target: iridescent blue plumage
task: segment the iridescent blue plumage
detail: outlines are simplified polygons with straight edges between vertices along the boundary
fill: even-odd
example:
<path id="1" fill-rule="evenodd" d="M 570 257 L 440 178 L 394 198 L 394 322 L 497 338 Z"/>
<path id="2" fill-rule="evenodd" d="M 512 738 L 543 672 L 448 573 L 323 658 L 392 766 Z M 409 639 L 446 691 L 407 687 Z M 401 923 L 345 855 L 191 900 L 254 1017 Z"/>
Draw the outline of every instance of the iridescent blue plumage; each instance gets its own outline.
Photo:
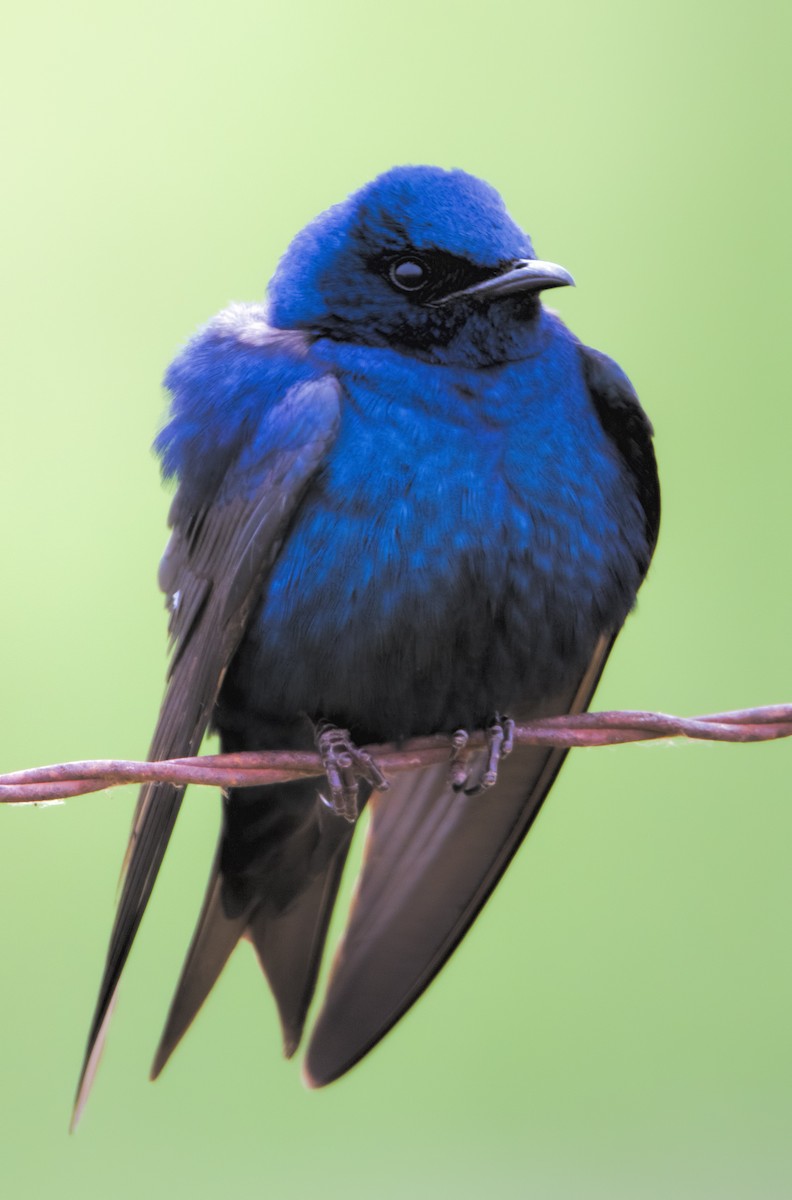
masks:
<path id="1" fill-rule="evenodd" d="M 539 301 L 539 291 L 571 280 L 559 267 L 541 262 L 491 187 L 463 173 L 408 167 L 392 170 L 316 219 L 290 245 L 270 285 L 268 305 L 232 306 L 191 341 L 167 372 L 173 411 L 157 445 L 166 471 L 180 480 L 162 583 L 171 598 L 176 661 L 153 749 L 155 755 L 187 752 L 170 731 L 187 686 L 180 677 L 224 635 L 226 648 L 207 682 L 192 740 L 211 718 L 229 750 L 312 744 L 312 723 L 328 719 L 362 742 L 483 726 L 497 714 L 562 712 L 586 706 L 613 639 L 633 603 L 657 537 L 658 497 L 649 426 L 625 377 L 611 361 L 585 348 Z M 563 756 L 523 749 L 476 811 L 450 792 L 442 775 L 406 778 L 376 802 L 373 841 L 356 911 L 309 1052 L 311 1082 L 328 1082 L 364 1054 L 424 988 L 470 924 L 530 825 Z M 300 783 L 231 794 L 207 900 L 155 1065 L 160 1070 L 241 934 L 250 935 L 278 1000 L 289 1054 L 299 1041 L 350 833 L 316 801 L 314 784 Z M 143 792 L 125 889 L 91 1038 L 97 1038 L 181 798 Z M 214 598 L 224 586 L 232 597 L 219 608 Z"/>
<path id="2" fill-rule="evenodd" d="M 345 400 L 338 434 L 319 480 L 303 502 L 298 524 L 274 567 L 230 675 L 261 714 L 306 713 L 315 719 L 329 712 L 363 741 L 483 724 L 492 713 L 539 700 L 583 670 L 604 627 L 619 627 L 637 590 L 645 544 L 644 514 L 626 484 L 626 470 L 590 403 L 577 345 L 558 320 L 544 312 L 531 335 L 544 352 L 481 372 L 457 366 L 439 368 L 397 352 L 320 340 L 311 346 L 305 363 L 340 380 Z"/>

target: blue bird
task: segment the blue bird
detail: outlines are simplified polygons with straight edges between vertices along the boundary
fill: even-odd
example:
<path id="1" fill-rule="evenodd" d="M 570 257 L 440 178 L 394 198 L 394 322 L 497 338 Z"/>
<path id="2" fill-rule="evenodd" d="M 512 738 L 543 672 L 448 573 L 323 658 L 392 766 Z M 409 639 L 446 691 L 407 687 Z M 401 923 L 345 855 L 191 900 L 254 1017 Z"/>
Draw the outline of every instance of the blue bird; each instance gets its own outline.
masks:
<path id="1" fill-rule="evenodd" d="M 573 283 L 565 269 L 536 258 L 529 237 L 514 223 L 495 189 L 461 171 L 402 166 L 380 176 L 311 222 L 290 244 L 270 284 L 267 304 L 236 304 L 217 315 L 184 349 L 166 373 L 171 417 L 155 443 L 166 477 L 179 480 L 159 580 L 168 600 L 173 651 L 168 685 L 150 752 L 152 760 L 196 754 L 207 727 L 218 731 L 224 751 L 321 747 L 326 783 L 306 780 L 226 794 L 222 829 L 205 899 L 151 1074 L 158 1075 L 242 936 L 252 942 L 277 1003 L 287 1056 L 300 1042 L 357 810 L 371 799 L 369 843 L 354 907 L 308 1047 L 304 1074 L 314 1087 L 338 1078 L 373 1047 L 427 987 L 471 925 L 533 822 L 565 756 L 558 750 L 510 746 L 512 720 L 584 710 L 649 565 L 658 532 L 659 494 L 650 425 L 627 378 L 612 360 L 582 345 L 539 299 L 544 290 Z M 78 1091 L 78 1114 L 94 1074 L 119 979 L 155 880 L 182 800 L 183 788 L 152 783 L 141 790 L 126 860 L 124 881 Z M 488 728 L 485 759 L 467 781 L 460 760 L 386 781 L 357 746 L 418 735 Z"/>

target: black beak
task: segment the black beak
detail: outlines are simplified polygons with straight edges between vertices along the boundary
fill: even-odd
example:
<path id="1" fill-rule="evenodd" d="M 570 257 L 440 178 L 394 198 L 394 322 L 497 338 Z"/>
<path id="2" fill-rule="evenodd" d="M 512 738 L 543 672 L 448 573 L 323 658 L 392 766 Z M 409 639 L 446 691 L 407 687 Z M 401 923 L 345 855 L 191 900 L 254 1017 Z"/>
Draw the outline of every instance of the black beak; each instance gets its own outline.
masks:
<path id="1" fill-rule="evenodd" d="M 574 286 L 574 280 L 570 273 L 560 266 L 546 261 L 525 259 L 513 263 L 502 273 L 464 289 L 453 292 L 434 301 L 434 305 L 441 305 L 463 297 L 497 297 L 520 291 L 535 292 L 563 286 Z"/>

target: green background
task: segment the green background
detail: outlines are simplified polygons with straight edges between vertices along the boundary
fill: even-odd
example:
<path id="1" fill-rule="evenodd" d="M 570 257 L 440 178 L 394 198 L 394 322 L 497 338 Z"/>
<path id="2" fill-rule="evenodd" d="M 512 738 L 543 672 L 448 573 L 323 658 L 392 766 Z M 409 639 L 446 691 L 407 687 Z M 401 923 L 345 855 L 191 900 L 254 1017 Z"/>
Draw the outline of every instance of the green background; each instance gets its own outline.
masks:
<path id="1" fill-rule="evenodd" d="M 158 379 L 185 336 L 231 299 L 258 299 L 286 242 L 311 216 L 393 162 L 460 165 L 496 184 L 542 255 L 572 269 L 579 287 L 551 298 L 578 334 L 625 365 L 655 423 L 664 494 L 664 529 L 650 578 L 613 656 L 595 705 L 690 713 L 790 700 L 790 395 L 789 4 L 443 2 L 367 2 L 83 3 L 18 4 L 4 19 L 0 88 L 4 115 L 2 317 L 2 769 L 83 757 L 143 756 L 159 703 L 165 662 L 165 621 L 154 579 L 169 504 L 148 446 L 165 409 Z M 671 745 L 578 752 L 568 764 L 535 830 L 469 939 L 419 1006 L 362 1066 L 326 1092 L 308 1093 L 280 1054 L 273 1007 L 247 947 L 237 954 L 188 1039 L 156 1087 L 145 1077 L 204 886 L 219 810 L 211 791 L 190 795 L 127 975 L 97 1087 L 77 1136 L 65 1129 L 111 919 L 117 874 L 134 798 L 131 788 L 54 808 L 4 810 L 0 843 L 0 1191 L 10 1197 L 308 1196 L 343 1197 L 784 1197 L 792 1187 L 790 744 L 747 747 Z"/>

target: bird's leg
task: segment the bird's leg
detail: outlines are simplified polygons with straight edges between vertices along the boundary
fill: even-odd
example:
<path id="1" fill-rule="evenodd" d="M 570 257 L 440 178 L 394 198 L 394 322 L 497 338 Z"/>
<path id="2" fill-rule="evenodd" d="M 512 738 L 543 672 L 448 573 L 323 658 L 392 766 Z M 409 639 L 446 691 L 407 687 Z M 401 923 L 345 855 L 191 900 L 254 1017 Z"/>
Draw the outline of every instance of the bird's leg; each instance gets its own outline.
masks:
<path id="1" fill-rule="evenodd" d="M 451 764 L 451 784 L 455 791 L 464 790 L 466 795 L 476 795 L 492 787 L 497 782 L 499 763 L 513 750 L 515 723 L 513 719 L 496 714 L 486 729 L 486 758 L 483 770 L 475 783 L 467 786 L 469 777 L 465 760 L 459 760 L 467 744 L 468 736 L 464 730 L 458 730 L 454 735 Z"/>
<path id="2" fill-rule="evenodd" d="M 371 756 L 357 747 L 352 740 L 349 732 L 323 720 L 316 725 L 315 741 L 330 787 L 330 800 L 322 798 L 336 814 L 353 823 L 358 817 L 358 781 L 363 778 L 377 790 L 386 790 L 390 785 Z"/>

